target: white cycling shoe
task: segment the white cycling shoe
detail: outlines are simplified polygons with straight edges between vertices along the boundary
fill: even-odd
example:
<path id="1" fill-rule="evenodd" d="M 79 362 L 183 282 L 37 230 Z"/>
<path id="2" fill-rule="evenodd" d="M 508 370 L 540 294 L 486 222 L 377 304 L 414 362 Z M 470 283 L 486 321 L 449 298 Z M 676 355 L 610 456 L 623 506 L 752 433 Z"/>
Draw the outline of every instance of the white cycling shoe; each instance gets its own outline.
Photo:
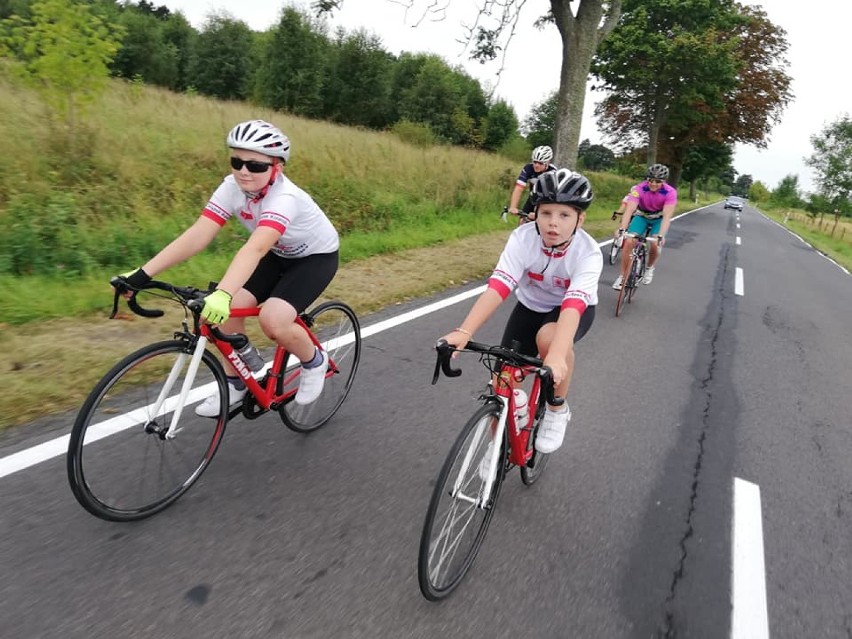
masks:
<path id="1" fill-rule="evenodd" d="M 571 419 L 571 413 L 567 403 L 562 410 L 554 411 L 548 407 L 543 418 L 536 437 L 535 444 L 536 451 L 544 454 L 548 454 L 553 452 L 560 448 L 563 442 L 567 426 Z"/>
<path id="2" fill-rule="evenodd" d="M 198 416 L 207 417 L 217 417 L 219 414 L 219 395 L 218 390 L 209 396 L 195 408 L 195 412 Z M 229 381 L 227 387 L 229 395 L 229 409 L 243 399 L 247 392 L 247 387 L 241 390 L 237 390 Z"/>

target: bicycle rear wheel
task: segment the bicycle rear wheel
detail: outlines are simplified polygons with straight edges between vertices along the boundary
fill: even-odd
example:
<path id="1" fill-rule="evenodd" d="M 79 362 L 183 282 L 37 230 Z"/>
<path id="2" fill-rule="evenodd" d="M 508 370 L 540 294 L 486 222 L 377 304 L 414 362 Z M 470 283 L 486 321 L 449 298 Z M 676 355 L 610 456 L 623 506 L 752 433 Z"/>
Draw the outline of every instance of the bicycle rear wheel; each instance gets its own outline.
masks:
<path id="1" fill-rule="evenodd" d="M 191 347 L 184 341 L 176 340 L 152 344 L 128 356 L 109 371 L 94 388 L 82 406 L 72 430 L 67 455 L 67 472 L 72 492 L 79 503 L 93 515 L 109 521 L 128 521 L 142 519 L 165 509 L 189 489 L 209 465 L 221 441 L 227 421 L 227 387 L 224 373 L 214 354 L 204 351 L 172 437 L 167 439 L 166 433 L 179 403 L 179 396 L 192 356 Z M 196 416 L 192 406 L 218 390 L 220 405 L 219 415 L 214 418 Z"/>
<path id="2" fill-rule="evenodd" d="M 307 324 L 322 345 L 329 357 L 329 369 L 322 392 L 315 402 L 305 405 L 299 405 L 291 400 L 280 407 L 279 414 L 284 424 L 289 428 L 297 432 L 306 433 L 316 430 L 326 423 L 337 411 L 348 395 L 360 360 L 361 348 L 361 336 L 359 322 L 353 310 L 346 304 L 334 301 L 324 303 L 308 313 L 305 319 Z M 293 383 L 298 385 L 298 375 Z"/>
<path id="3" fill-rule="evenodd" d="M 421 534 L 418 563 L 418 576 L 421 593 L 429 600 L 436 601 L 448 596 L 459 584 L 471 566 L 478 552 L 492 517 L 505 473 L 506 440 L 505 433 L 499 444 L 499 460 L 490 495 L 484 500 L 485 506 L 480 507 L 486 482 L 481 476 L 480 467 L 491 443 L 491 434 L 495 431 L 502 409 L 500 404 L 490 402 L 480 408 L 466 424 L 449 453 L 436 481 Z"/>

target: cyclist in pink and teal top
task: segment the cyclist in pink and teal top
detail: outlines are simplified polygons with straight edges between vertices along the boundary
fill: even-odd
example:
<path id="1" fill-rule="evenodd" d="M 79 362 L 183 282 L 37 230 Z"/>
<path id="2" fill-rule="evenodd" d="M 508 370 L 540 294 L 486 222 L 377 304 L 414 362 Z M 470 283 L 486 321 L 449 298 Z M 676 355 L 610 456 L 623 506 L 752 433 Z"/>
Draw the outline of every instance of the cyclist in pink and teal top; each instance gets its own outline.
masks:
<path id="1" fill-rule="evenodd" d="M 621 273 L 612 285 L 615 290 L 620 290 L 629 265 L 630 255 L 634 242 L 633 238 L 623 238 L 625 231 L 643 235 L 648 229 L 650 236 L 656 236 L 657 242 L 650 243 L 650 256 L 642 283 L 647 285 L 653 281 L 655 266 L 659 259 L 660 254 L 677 202 L 677 190 L 666 182 L 669 175 L 669 168 L 662 164 L 655 164 L 649 167 L 646 180 L 635 186 L 629 192 L 627 205 L 617 232 L 617 242 L 627 242 L 622 253 Z"/>

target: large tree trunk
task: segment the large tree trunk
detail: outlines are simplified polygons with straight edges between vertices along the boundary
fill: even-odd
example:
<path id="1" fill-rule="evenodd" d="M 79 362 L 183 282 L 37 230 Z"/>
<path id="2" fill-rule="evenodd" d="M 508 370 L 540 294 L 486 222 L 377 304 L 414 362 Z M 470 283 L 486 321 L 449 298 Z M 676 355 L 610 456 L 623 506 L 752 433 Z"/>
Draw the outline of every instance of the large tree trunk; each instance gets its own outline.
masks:
<path id="1" fill-rule="evenodd" d="M 577 155 L 587 82 L 591 63 L 600 42 L 614 27 L 620 15 L 621 0 L 610 0 L 606 22 L 601 26 L 604 0 L 580 0 L 576 18 L 571 11 L 571 0 L 551 0 L 551 10 L 562 40 L 563 50 L 560 78 L 559 97 L 555 130 L 555 164 L 574 169 L 577 164 Z"/>

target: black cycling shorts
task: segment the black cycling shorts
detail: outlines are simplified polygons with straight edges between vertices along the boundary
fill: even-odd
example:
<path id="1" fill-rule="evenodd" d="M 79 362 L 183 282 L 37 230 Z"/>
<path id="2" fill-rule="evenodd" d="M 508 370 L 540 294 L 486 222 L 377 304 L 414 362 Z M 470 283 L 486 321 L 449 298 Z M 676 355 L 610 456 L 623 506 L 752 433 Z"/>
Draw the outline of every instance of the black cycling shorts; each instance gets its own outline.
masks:
<path id="1" fill-rule="evenodd" d="M 501 341 L 502 346 L 512 348 L 512 341 L 520 342 L 519 352 L 534 357 L 538 355 L 538 349 L 536 343 L 536 336 L 541 327 L 548 323 L 554 323 L 558 321 L 561 308 L 557 307 L 547 312 L 537 312 L 530 309 L 518 302 L 513 310 L 507 323 Z M 574 343 L 580 340 L 588 331 L 594 320 L 596 306 L 588 306 L 582 314 L 578 328 L 574 338 Z"/>
<path id="2" fill-rule="evenodd" d="M 317 299 L 327 287 L 336 273 L 338 266 L 338 251 L 325 254 L 315 254 L 300 258 L 290 259 L 280 257 L 270 252 L 260 260 L 256 269 L 244 286 L 261 303 L 272 297 L 283 299 L 292 305 L 298 313 L 305 311 L 309 305 Z"/>

